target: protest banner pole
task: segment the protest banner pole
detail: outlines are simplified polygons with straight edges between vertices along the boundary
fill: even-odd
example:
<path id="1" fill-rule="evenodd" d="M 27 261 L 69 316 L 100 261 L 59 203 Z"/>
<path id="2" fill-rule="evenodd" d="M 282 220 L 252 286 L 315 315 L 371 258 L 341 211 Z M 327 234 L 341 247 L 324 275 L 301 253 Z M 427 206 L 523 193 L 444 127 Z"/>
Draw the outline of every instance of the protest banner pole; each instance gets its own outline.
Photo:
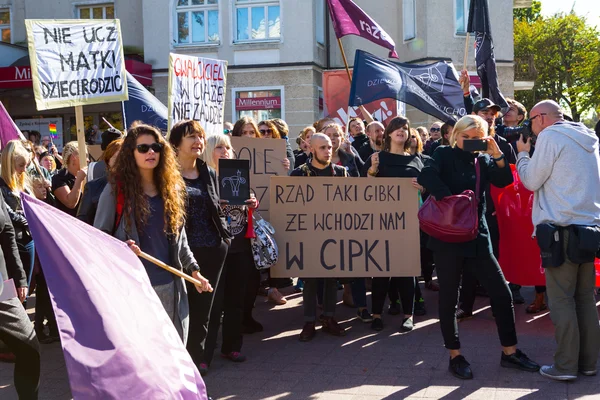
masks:
<path id="1" fill-rule="evenodd" d="M 346 56 L 342 45 L 341 38 L 338 38 L 337 40 L 340 48 L 342 57 L 345 67 L 350 83 L 352 82 L 352 77 L 349 68 Z"/>
<path id="2" fill-rule="evenodd" d="M 139 257 L 143 258 L 170 272 L 175 275 L 176 275 L 197 286 L 203 286 L 202 282 L 201 282 L 185 273 L 174 268 L 166 264 L 152 256 L 144 252 L 140 252 Z M 213 292 L 212 288 L 209 292 Z"/>
<path id="3" fill-rule="evenodd" d="M 85 133 L 84 128 L 83 106 L 79 105 L 80 106 L 75 106 L 75 110 L 76 124 L 77 133 L 78 149 L 80 157 L 79 156 L 80 162 L 80 168 L 83 168 L 87 166 L 86 151 Z"/>
<path id="4" fill-rule="evenodd" d="M 466 70 L 467 68 L 468 54 L 468 51 L 469 39 L 470 35 L 468 31 L 466 34 L 465 46 L 464 53 L 463 66 L 463 70 Z"/>

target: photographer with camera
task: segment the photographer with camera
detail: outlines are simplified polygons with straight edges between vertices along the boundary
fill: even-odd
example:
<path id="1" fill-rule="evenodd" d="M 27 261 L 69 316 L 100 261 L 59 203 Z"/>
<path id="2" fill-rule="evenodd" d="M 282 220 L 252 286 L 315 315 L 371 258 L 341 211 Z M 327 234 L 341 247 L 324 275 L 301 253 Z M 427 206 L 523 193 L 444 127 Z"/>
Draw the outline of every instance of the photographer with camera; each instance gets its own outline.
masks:
<path id="1" fill-rule="evenodd" d="M 540 371 L 542 375 L 555 380 L 575 380 L 578 373 L 587 376 L 597 375 L 596 365 L 600 349 L 600 329 L 594 293 L 595 277 L 594 260 L 600 246 L 600 171 L 599 141 L 594 132 L 580 123 L 566 121 L 559 105 L 555 101 L 545 100 L 535 105 L 530 112 L 531 132 L 538 136 L 535 154 L 530 158 L 531 139 L 517 141 L 518 155 L 517 169 L 522 182 L 528 189 L 535 192 L 532 217 L 545 271 L 548 298 L 550 303 L 550 315 L 555 328 L 555 336 L 558 346 L 554 356 L 554 365 L 541 367 Z"/>

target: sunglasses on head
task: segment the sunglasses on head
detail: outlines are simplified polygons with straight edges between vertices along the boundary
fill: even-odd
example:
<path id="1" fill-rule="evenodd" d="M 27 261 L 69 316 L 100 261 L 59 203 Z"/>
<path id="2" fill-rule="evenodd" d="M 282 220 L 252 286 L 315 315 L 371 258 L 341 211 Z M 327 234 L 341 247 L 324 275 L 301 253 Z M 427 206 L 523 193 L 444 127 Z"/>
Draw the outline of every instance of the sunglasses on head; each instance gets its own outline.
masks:
<path id="1" fill-rule="evenodd" d="M 154 143 L 150 144 L 140 144 L 136 146 L 136 150 L 137 149 L 139 153 L 144 154 L 148 152 L 151 148 L 155 153 L 159 153 L 163 150 L 163 145 L 159 143 Z"/>
<path id="2" fill-rule="evenodd" d="M 433 132 L 440 132 L 441 130 L 441 128 L 431 128 L 430 131 Z"/>
<path id="3" fill-rule="evenodd" d="M 268 134 L 272 134 L 273 132 L 273 130 L 271 129 L 262 129 L 258 131 L 263 135 L 264 135 L 268 133 Z"/>

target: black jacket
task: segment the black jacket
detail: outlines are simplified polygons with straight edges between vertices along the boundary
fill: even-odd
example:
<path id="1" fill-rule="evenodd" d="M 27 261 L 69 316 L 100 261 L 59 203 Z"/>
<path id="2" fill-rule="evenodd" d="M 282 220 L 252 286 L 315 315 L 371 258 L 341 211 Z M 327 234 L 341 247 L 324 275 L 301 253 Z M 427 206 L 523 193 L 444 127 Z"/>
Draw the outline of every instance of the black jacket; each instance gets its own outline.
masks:
<path id="1" fill-rule="evenodd" d="M 457 148 L 446 146 L 440 146 L 426 164 L 418 178 L 418 183 L 423 186 L 432 195 L 438 200 L 451 195 L 457 195 L 466 190 L 476 191 L 476 173 L 474 163 L 474 155 Z M 485 190 L 492 184 L 498 187 L 505 187 L 513 182 L 513 176 L 510 168 L 507 163 L 504 168 L 498 168 L 495 162 L 486 154 L 478 155 L 478 160 L 480 167 L 479 220 L 479 236 L 472 241 L 464 243 L 447 243 L 434 238 L 429 238 L 428 247 L 434 251 L 449 252 L 457 256 L 471 257 L 484 256 L 492 252 L 487 225 L 484 217 L 486 205 Z"/>
<path id="2" fill-rule="evenodd" d="M 94 220 L 100 197 L 104 189 L 108 182 L 108 177 L 104 175 L 87 183 L 84 190 L 76 216 L 80 220 L 88 224 L 93 226 Z"/>
<path id="3" fill-rule="evenodd" d="M 359 154 L 359 156 L 363 162 L 366 162 L 373 153 L 375 153 L 375 151 L 371 146 L 369 141 L 369 146 L 362 146 L 360 150 L 358 150 Z"/>
<path id="4" fill-rule="evenodd" d="M 364 164 L 360 157 L 354 154 L 351 154 L 339 149 L 338 154 L 339 159 L 343 167 L 345 167 L 348 171 L 348 175 L 352 177 L 359 177 Z"/>
<path id="5" fill-rule="evenodd" d="M 220 198 L 219 193 L 217 176 L 215 170 L 211 168 L 202 160 L 198 159 L 196 164 L 201 178 L 205 185 L 212 201 L 210 205 L 210 211 L 212 219 L 222 239 L 224 240 L 233 238 L 229 231 L 226 219 L 219 202 Z"/>
<path id="6" fill-rule="evenodd" d="M 27 287 L 27 279 L 18 251 L 17 244 L 15 238 L 15 233 L 3 196 L 0 196 L 0 279 L 6 280 L 12 278 L 17 288 L 23 287 Z"/>
<path id="7" fill-rule="evenodd" d="M 294 169 L 299 167 L 309 161 L 309 154 L 307 154 L 303 152 L 302 152 L 296 156 L 295 157 Z"/>
<path id="8" fill-rule="evenodd" d="M 20 243 L 25 244 L 32 240 L 27 221 L 25 217 L 20 197 L 14 193 L 13 193 L 4 180 L 0 177 L 0 190 L 2 193 L 7 211 L 13 226 L 16 240 Z"/>
<path id="9" fill-rule="evenodd" d="M 361 150 L 366 147 L 370 148 L 371 147 L 369 137 L 365 134 L 364 133 L 360 135 L 355 137 L 352 143 L 352 147 L 357 150 L 357 151 L 359 155 L 361 154 Z M 364 161 L 367 158 L 363 158 Z"/>

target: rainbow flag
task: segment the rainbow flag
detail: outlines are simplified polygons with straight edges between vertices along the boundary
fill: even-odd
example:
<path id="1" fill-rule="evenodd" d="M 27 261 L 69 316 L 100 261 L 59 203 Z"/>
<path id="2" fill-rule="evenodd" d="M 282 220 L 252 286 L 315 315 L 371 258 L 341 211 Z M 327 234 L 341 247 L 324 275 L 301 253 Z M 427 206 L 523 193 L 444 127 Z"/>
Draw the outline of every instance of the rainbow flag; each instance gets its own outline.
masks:
<path id="1" fill-rule="evenodd" d="M 58 137 L 57 133 L 56 124 L 50 123 L 49 126 L 49 130 L 52 139 L 57 139 Z"/>

